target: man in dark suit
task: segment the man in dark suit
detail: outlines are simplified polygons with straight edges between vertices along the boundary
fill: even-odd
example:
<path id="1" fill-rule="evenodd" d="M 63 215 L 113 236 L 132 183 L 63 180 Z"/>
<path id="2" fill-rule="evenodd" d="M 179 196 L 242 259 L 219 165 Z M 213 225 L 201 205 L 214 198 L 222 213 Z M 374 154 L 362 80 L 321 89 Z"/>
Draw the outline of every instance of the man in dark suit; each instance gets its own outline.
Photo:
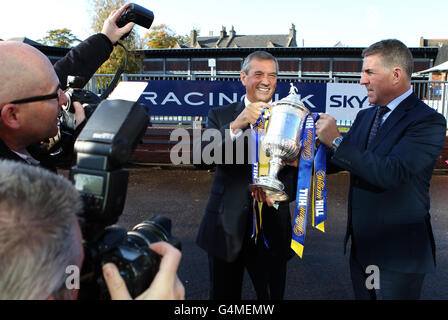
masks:
<path id="1" fill-rule="evenodd" d="M 346 170 L 350 172 L 350 189 L 348 203 L 348 220 L 345 247 L 350 236 L 352 241 L 350 259 L 351 276 L 356 299 L 419 299 L 425 274 L 435 270 L 435 247 L 429 212 L 430 207 L 429 188 L 434 165 L 444 146 L 446 133 L 446 121 L 444 117 L 418 99 L 411 86 L 413 63 L 412 54 L 404 44 L 397 40 L 383 40 L 372 45 L 363 52 L 363 64 L 361 82 L 366 87 L 369 102 L 375 106 L 359 112 L 349 132 L 342 138 L 337 128 L 335 119 L 324 113 L 317 122 L 317 134 L 320 141 L 329 147 L 331 159 L 328 163 L 328 170 Z"/>
<path id="2" fill-rule="evenodd" d="M 291 221 L 288 203 L 280 203 L 278 209 L 263 204 L 261 219 L 256 221 L 258 229 L 262 220 L 259 236 L 253 236 L 253 224 L 254 196 L 259 200 L 265 200 L 271 206 L 272 202 L 260 189 L 251 195 L 248 187 L 252 182 L 252 168 L 246 156 L 244 164 L 229 163 L 217 164 L 211 193 L 197 237 L 197 244 L 208 253 L 211 286 L 210 299 L 241 299 L 243 276 L 246 268 L 254 286 L 258 299 L 282 299 L 284 295 L 287 260 L 294 255 L 290 248 L 291 238 Z M 222 138 L 222 155 L 226 159 L 224 144 L 231 143 L 236 151 L 232 154 L 238 158 L 238 152 L 248 153 L 247 143 L 244 151 L 237 148 L 240 139 L 246 139 L 247 132 L 262 114 L 262 110 L 271 100 L 276 87 L 278 64 L 275 58 L 267 52 L 258 51 L 251 54 L 245 59 L 241 73 L 241 80 L 246 89 L 246 96 L 244 101 L 209 110 L 207 128 L 220 130 Z M 279 177 L 285 185 L 285 190 L 294 200 L 297 169 L 286 165 L 279 173 Z"/>

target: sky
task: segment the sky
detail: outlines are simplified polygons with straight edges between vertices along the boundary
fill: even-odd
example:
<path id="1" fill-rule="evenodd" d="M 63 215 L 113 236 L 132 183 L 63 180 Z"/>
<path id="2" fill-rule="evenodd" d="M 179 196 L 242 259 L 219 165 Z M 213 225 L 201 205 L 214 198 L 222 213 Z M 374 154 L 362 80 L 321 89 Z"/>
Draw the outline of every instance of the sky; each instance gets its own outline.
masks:
<path id="1" fill-rule="evenodd" d="M 448 0 L 423 1 L 419 0 L 373 0 L 369 1 L 351 0 L 269 0 L 226 0 L 222 1 L 202 0 L 135 0 L 134 2 L 153 11 L 155 16 L 154 25 L 165 24 L 179 35 L 189 35 L 193 28 L 200 30 L 200 36 L 208 36 L 211 32 L 218 36 L 223 26 L 229 31 L 233 25 L 237 35 L 276 34 L 288 34 L 292 23 L 297 31 L 296 37 L 298 46 L 313 47 L 330 47 L 339 42 L 348 47 L 366 47 L 380 39 L 395 38 L 400 40 L 410 47 L 419 47 L 420 37 L 432 39 L 448 39 Z M 5 40 L 15 37 L 27 37 L 35 41 L 46 36 L 49 30 L 67 28 L 81 40 L 92 34 L 91 27 L 92 14 L 89 0 L 15 0 L 2 2 L 0 14 L 0 38 Z M 148 31 L 143 28 L 138 28 L 138 33 L 142 36 Z"/>

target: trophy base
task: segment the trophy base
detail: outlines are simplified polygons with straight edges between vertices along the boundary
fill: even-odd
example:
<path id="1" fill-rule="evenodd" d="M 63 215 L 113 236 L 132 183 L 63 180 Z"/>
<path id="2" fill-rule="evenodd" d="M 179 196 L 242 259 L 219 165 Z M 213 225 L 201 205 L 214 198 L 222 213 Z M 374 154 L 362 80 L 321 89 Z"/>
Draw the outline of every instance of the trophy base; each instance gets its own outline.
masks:
<path id="1" fill-rule="evenodd" d="M 283 191 L 284 188 L 283 183 L 276 179 L 273 179 L 267 176 L 258 179 L 256 184 L 249 184 L 249 188 L 252 192 L 256 187 L 263 189 L 264 192 L 269 195 L 269 196 L 271 200 L 280 202 L 287 201 L 289 198 L 287 194 Z"/>

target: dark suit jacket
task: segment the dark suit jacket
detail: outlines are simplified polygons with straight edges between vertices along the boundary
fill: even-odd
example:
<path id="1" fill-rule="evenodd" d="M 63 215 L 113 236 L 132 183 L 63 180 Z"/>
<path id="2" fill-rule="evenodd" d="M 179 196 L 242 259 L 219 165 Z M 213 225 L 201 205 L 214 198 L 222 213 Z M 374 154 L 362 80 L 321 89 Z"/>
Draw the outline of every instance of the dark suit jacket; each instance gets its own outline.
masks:
<path id="1" fill-rule="evenodd" d="M 197 238 L 197 244 L 211 255 L 230 262 L 236 259 L 242 247 L 247 228 L 251 226 L 253 199 L 248 188 L 251 181 L 251 166 L 246 159 L 245 164 L 217 164 L 216 170 L 209 200 L 199 230 Z M 291 238 L 291 220 L 288 202 L 280 204 L 278 211 L 263 205 L 262 216 L 264 234 L 272 253 L 280 258 L 288 259 L 293 256 L 293 252 L 290 248 Z M 207 128 L 212 128 L 220 130 L 222 137 L 231 138 L 225 131 L 229 125 L 241 112 L 244 108 L 244 103 L 240 102 L 222 107 L 211 109 L 208 116 L 208 123 Z M 295 190 L 297 178 L 297 169 L 286 166 L 279 173 L 279 179 L 285 184 L 285 189 L 291 200 L 295 199 Z M 225 149 L 222 144 L 223 156 L 225 158 Z M 233 146 L 238 142 L 232 142 Z M 246 143 L 246 153 L 248 152 Z"/>
<path id="2" fill-rule="evenodd" d="M 348 225 L 345 244 L 350 235 L 356 248 L 356 256 L 364 266 L 375 265 L 388 270 L 410 273 L 424 273 L 432 271 L 435 266 L 435 247 L 429 212 L 430 208 L 429 187 L 434 166 L 445 144 L 446 128 L 445 118 L 422 102 L 412 92 L 389 116 L 379 130 L 371 145 L 366 151 L 366 144 L 370 128 L 375 116 L 375 108 L 370 108 L 359 112 L 351 129 L 346 135 L 330 162 L 351 173 L 348 209 Z"/>

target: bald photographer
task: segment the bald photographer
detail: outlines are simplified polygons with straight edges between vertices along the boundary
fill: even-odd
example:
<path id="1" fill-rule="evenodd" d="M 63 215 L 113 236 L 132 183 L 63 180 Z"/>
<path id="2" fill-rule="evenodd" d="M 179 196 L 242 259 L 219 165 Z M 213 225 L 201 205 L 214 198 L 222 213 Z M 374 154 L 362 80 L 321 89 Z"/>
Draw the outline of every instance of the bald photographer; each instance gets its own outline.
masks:
<path id="1" fill-rule="evenodd" d="M 53 67 L 48 59 L 40 51 L 26 44 L 10 41 L 0 41 L 0 77 L 3 81 L 0 85 L 0 158 L 10 159 L 44 167 L 52 171 L 56 171 L 56 166 L 63 161 L 71 160 L 74 141 L 82 126 L 85 117 L 84 110 L 79 102 L 74 102 L 76 132 L 70 137 L 64 140 L 62 147 L 66 153 L 63 158 L 56 155 L 50 155 L 49 146 L 41 143 L 58 135 L 58 122 L 62 104 L 67 104 L 67 98 L 63 91 L 69 75 L 82 76 L 89 79 L 94 73 L 110 56 L 114 45 L 123 35 L 132 30 L 134 23 L 129 23 L 120 28 L 115 24 L 121 14 L 129 5 L 129 3 L 118 10 L 112 12 L 104 24 L 102 32 L 92 36 L 73 49 Z"/>

